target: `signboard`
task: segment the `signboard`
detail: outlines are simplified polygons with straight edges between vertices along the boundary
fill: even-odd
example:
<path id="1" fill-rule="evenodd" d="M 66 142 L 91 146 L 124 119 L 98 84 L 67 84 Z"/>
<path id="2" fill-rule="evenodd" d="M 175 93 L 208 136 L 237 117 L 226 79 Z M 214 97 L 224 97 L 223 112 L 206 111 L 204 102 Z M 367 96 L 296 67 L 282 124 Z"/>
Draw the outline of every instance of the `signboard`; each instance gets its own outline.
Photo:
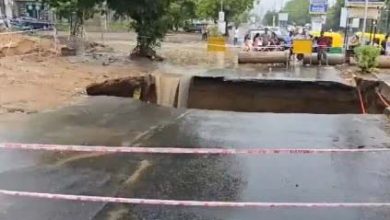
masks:
<path id="1" fill-rule="evenodd" d="M 322 23 L 318 22 L 312 22 L 312 28 L 311 26 L 312 30 L 312 31 L 316 32 L 320 32 L 322 29 Z"/>
<path id="2" fill-rule="evenodd" d="M 327 14 L 328 8 L 328 0 L 310 0 L 310 4 L 309 9 L 310 14 Z"/>
<path id="3" fill-rule="evenodd" d="M 226 34 L 226 22 L 218 22 L 218 29 L 219 31 L 222 35 Z"/>
<path id="4" fill-rule="evenodd" d="M 325 24 L 326 22 L 326 15 L 322 15 L 318 16 L 313 16 L 311 17 L 311 21 L 316 23 Z"/>
<path id="5" fill-rule="evenodd" d="M 359 28 L 360 24 L 360 19 L 358 18 L 354 18 L 352 21 L 352 26 L 351 24 L 352 28 Z"/>
<path id="6" fill-rule="evenodd" d="M 278 18 L 279 21 L 288 21 L 288 13 L 279 13 Z"/>
<path id="7" fill-rule="evenodd" d="M 220 11 L 219 14 L 219 22 L 224 22 L 225 20 L 225 13 L 222 11 Z"/>
<path id="8" fill-rule="evenodd" d="M 311 19 L 311 27 L 312 31 L 316 32 L 320 32 L 322 29 L 324 23 L 325 25 L 326 20 L 326 16 L 324 15 L 315 15 L 317 16 L 312 16 Z"/>
<path id="9" fill-rule="evenodd" d="M 346 28 L 347 26 L 348 16 L 347 12 L 348 13 L 346 8 L 342 8 L 341 10 L 340 23 L 340 27 Z"/>
<path id="10" fill-rule="evenodd" d="M 345 0 L 345 3 L 346 7 L 365 7 L 366 1 L 367 0 Z M 368 0 L 368 7 L 384 7 L 385 5 L 385 0 Z"/>
<path id="11" fill-rule="evenodd" d="M 362 8 L 353 7 L 348 9 L 348 17 L 351 18 L 364 18 L 365 16 L 365 11 L 364 7 Z M 368 8 L 367 14 L 367 18 L 369 19 L 373 19 L 377 20 L 379 18 L 380 14 L 380 10 L 379 10 L 376 8 Z"/>

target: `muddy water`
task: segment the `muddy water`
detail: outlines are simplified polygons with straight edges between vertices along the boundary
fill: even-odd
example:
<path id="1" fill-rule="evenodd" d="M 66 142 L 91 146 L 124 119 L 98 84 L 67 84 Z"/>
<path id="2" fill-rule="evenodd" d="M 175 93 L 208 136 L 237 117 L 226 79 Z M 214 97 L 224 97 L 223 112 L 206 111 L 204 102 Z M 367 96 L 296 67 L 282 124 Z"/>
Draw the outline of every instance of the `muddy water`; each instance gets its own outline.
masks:
<path id="1" fill-rule="evenodd" d="M 154 76 L 156 88 L 157 102 L 158 105 L 160 105 L 168 107 L 174 107 L 179 86 L 181 77 L 177 75 L 167 74 L 155 74 Z"/>
<path id="2" fill-rule="evenodd" d="M 381 154 L 279 155 L 259 156 L 163 156 L 116 154 L 70 160 L 66 163 L 43 162 L 41 153 L 0 151 L 3 158 L 10 158 L 1 162 L 0 188 L 60 193 L 170 199 L 241 201 L 276 202 L 390 202 L 390 166 L 387 153 Z M 281 147 L 324 148 L 387 147 L 390 142 L 390 130 L 385 117 L 381 115 L 331 115 L 242 113 L 194 110 L 190 111 L 154 106 L 127 99 L 100 97 L 90 99 L 79 105 L 51 112 L 31 116 L 21 122 L 0 123 L 0 138 L 2 142 L 19 142 L 73 144 L 145 146 L 218 147 L 248 148 L 253 147 Z M 269 219 L 274 220 L 311 220 L 315 218 L 323 220 L 341 219 L 346 220 L 388 220 L 390 213 L 388 209 L 239 209 L 179 208 L 117 205 L 39 200 L 32 199 L 0 197 L 0 219 L 9 220 L 21 219 L 42 220 L 128 219 L 133 220 L 143 219 L 232 220 L 240 219 L 247 220 Z M 62 161 L 61 153 L 49 155 Z"/>

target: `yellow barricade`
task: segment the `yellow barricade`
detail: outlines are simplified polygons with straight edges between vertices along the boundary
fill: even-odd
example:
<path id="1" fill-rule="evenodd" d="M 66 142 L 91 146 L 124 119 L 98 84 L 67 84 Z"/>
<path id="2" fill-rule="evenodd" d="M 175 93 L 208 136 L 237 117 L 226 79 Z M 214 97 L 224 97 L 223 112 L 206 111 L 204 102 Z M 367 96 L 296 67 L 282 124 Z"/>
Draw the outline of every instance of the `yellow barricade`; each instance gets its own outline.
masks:
<path id="1" fill-rule="evenodd" d="M 226 49 L 226 45 L 225 38 L 223 37 L 209 37 L 208 40 L 208 51 L 213 52 L 224 52 Z"/>
<path id="2" fill-rule="evenodd" d="M 293 40 L 293 53 L 296 54 L 312 54 L 313 43 L 312 40 L 308 40 L 302 39 L 303 40 L 298 39 L 294 39 L 296 40 Z"/>

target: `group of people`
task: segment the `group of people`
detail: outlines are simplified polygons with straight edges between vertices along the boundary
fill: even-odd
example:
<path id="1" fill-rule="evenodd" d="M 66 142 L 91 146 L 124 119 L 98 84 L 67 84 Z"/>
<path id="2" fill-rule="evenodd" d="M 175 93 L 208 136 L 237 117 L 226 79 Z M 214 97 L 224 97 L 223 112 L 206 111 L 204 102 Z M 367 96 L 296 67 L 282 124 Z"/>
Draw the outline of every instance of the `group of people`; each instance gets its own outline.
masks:
<path id="1" fill-rule="evenodd" d="M 244 48 L 245 51 L 268 51 L 281 50 L 282 47 L 279 46 L 281 46 L 283 42 L 279 39 L 275 32 L 271 32 L 271 34 L 269 34 L 269 30 L 266 28 L 262 34 L 258 33 L 252 38 L 254 39 L 250 39 L 250 36 L 248 35 L 245 37 Z"/>
<path id="2" fill-rule="evenodd" d="M 251 40 L 248 34 L 245 38 L 244 46 L 243 51 L 279 51 L 290 50 L 291 57 L 293 54 L 292 46 L 294 40 L 300 39 L 311 40 L 313 41 L 313 51 L 318 53 L 318 61 L 327 60 L 327 51 L 331 45 L 331 39 L 325 36 L 323 31 L 321 32 L 319 37 L 314 37 L 304 30 L 300 33 L 292 31 L 290 31 L 288 35 L 282 39 L 277 36 L 275 32 L 271 32 L 269 35 L 269 30 L 265 29 L 263 34 L 257 33 Z"/>
<path id="3" fill-rule="evenodd" d="M 386 55 L 390 49 L 389 46 L 389 40 L 390 36 L 388 33 L 382 41 L 381 42 L 379 38 L 375 38 L 371 41 L 369 41 L 368 40 L 367 45 L 372 45 L 381 49 L 381 55 Z M 349 43 L 349 50 L 352 51 L 357 47 L 361 45 L 361 41 L 360 37 L 356 34 L 351 39 Z"/>

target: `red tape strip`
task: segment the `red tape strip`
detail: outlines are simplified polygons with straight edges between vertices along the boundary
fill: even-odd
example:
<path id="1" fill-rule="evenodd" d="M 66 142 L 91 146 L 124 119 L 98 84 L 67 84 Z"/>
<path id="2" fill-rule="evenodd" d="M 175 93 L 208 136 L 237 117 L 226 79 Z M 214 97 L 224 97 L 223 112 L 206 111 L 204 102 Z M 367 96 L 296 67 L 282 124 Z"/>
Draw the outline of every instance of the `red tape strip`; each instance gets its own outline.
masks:
<path id="1" fill-rule="evenodd" d="M 386 107 L 390 107 L 390 105 L 382 95 L 379 91 L 376 91 L 376 93 L 382 102 Z"/>
<path id="2" fill-rule="evenodd" d="M 241 154 L 246 155 L 256 155 L 279 154 L 314 154 L 337 153 L 367 153 L 386 152 L 390 152 L 390 148 L 377 148 L 355 149 L 322 149 L 320 148 L 316 149 L 294 148 L 254 148 L 244 149 L 222 148 L 174 148 L 170 147 L 166 148 L 160 147 L 156 148 L 152 147 L 117 147 L 95 146 L 62 145 L 27 144 L 19 143 L 0 143 L 0 149 L 27 150 L 57 151 L 87 152 L 117 153 L 132 153 L 155 154 L 197 154 L 204 155 L 208 154 L 221 155 L 237 155 Z"/>
<path id="3" fill-rule="evenodd" d="M 390 203 L 282 203 L 260 202 L 232 202 L 210 201 L 200 201 L 178 200 L 167 200 L 151 199 L 129 198 L 110 197 L 90 196 L 75 195 L 55 194 L 32 192 L 0 190 L 0 194 L 10 196 L 16 196 L 56 200 L 65 200 L 89 202 L 114 203 L 145 205 L 182 206 L 185 207 L 212 207 L 249 208 L 384 208 L 390 208 Z"/>

